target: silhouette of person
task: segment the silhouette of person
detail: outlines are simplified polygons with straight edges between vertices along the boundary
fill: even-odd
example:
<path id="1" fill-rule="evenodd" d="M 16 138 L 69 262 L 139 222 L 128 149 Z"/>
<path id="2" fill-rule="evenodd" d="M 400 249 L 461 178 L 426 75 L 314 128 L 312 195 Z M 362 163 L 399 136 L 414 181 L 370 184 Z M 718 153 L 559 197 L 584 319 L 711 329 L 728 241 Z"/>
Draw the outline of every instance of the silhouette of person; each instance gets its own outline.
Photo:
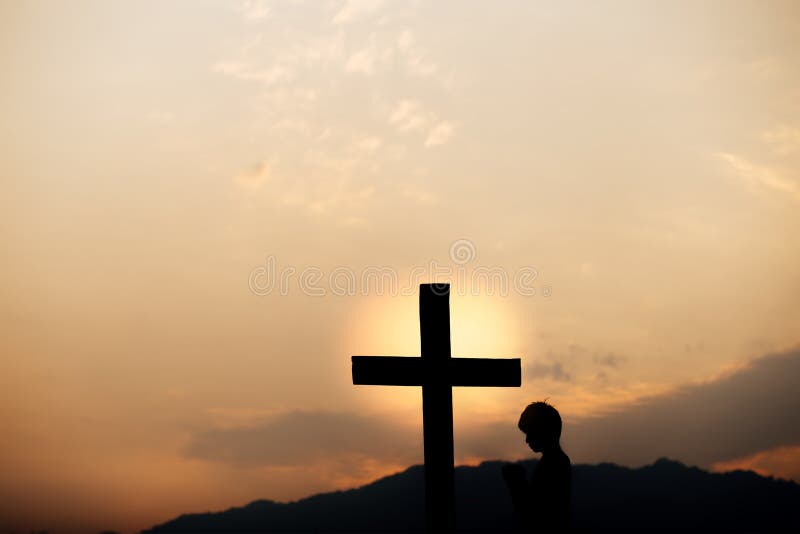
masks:
<path id="1" fill-rule="evenodd" d="M 514 464 L 505 464 L 502 468 L 502 475 L 510 492 L 516 518 L 523 530 L 529 532 L 565 532 L 569 531 L 571 487 L 571 465 L 569 457 L 562 450 L 559 442 L 562 428 L 561 418 L 557 410 L 546 402 L 534 402 L 526 407 L 521 415 L 518 426 L 526 437 L 525 441 L 533 451 L 542 454 L 530 479 L 527 479 L 524 467 L 518 463 Z"/>

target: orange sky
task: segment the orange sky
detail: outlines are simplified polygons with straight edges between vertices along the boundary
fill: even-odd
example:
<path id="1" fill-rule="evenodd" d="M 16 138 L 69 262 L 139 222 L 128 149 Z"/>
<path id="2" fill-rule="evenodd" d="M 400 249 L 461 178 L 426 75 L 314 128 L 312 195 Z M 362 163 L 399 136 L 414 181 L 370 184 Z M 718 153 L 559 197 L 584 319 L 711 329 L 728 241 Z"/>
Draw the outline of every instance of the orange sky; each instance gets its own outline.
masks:
<path id="1" fill-rule="evenodd" d="M 800 9 L 796 2 L 522 2 L 499 6 L 480 2 L 393 3 L 375 0 L 308 2 L 87 2 L 25 2 L 0 4 L 0 147 L 0 227 L 4 246 L 0 250 L 0 418 L 7 437 L 0 445 L 0 528 L 134 531 L 185 512 L 225 508 L 259 498 L 284 500 L 361 483 L 421 461 L 421 401 L 418 389 L 353 387 L 350 378 L 350 354 L 418 354 L 417 283 L 450 280 L 454 356 L 523 357 L 523 388 L 455 391 L 456 453 L 460 462 L 528 454 L 513 425 L 528 401 L 549 397 L 566 418 L 565 443 L 575 462 L 611 460 L 638 466 L 658 452 L 711 469 L 745 467 L 798 480 L 800 436 L 772 430 L 797 419 L 793 392 L 800 321 Z M 679 433 L 703 421 L 703 407 L 714 405 L 745 430 L 725 449 L 693 448 L 677 437 L 664 452 L 632 446 L 643 434 Z M 741 391 L 761 394 L 771 427 L 758 428 L 760 417 L 734 401 Z M 474 283 L 476 273 L 507 278 L 507 292 Z M 279 283 L 268 292 L 261 275 L 273 265 Z M 376 273 L 399 286 L 380 288 L 366 273 Z M 669 419 L 672 405 L 681 406 L 683 421 Z"/>

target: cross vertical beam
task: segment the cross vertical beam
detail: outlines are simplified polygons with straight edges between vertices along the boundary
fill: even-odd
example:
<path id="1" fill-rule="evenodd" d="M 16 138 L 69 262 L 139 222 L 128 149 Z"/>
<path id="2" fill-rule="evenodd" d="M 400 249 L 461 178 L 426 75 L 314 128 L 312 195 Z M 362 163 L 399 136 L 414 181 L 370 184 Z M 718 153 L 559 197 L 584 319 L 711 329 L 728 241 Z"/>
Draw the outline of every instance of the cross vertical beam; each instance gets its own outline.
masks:
<path id="1" fill-rule="evenodd" d="M 452 386 L 484 387 L 519 387 L 521 383 L 521 359 L 451 358 L 449 311 L 449 284 L 421 284 L 420 289 L 420 313 L 421 357 L 375 356 L 352 356 L 353 385 L 372 385 L 422 386 L 426 502 L 426 528 L 429 533 L 455 532 L 454 465 L 452 401 Z"/>
<path id="2" fill-rule="evenodd" d="M 419 304 L 420 312 L 421 357 L 427 366 L 428 374 L 422 385 L 426 507 L 426 528 L 428 533 L 455 532 L 454 471 L 452 388 L 448 375 L 448 366 L 451 355 L 449 309 L 449 284 L 423 284 L 420 288 Z"/>

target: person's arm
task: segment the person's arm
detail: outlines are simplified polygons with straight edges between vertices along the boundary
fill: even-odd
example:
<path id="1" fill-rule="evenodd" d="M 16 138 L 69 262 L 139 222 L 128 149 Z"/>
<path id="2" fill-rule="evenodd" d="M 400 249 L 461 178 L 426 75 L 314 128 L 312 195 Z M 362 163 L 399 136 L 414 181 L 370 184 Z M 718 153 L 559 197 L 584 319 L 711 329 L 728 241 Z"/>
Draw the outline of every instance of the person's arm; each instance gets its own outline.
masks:
<path id="1" fill-rule="evenodd" d="M 502 472 L 503 478 L 510 493 L 513 507 L 516 513 L 523 517 L 527 517 L 530 512 L 531 500 L 531 486 L 527 479 L 524 467 L 519 464 L 505 464 L 502 468 Z"/>

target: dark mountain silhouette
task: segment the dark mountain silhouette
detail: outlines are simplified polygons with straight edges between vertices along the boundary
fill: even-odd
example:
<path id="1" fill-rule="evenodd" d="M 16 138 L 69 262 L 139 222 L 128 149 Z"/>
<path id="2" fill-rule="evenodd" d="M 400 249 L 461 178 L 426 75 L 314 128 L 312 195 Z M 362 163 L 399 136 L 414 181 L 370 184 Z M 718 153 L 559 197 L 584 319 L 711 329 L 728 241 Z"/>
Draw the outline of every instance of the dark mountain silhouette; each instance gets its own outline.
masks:
<path id="1" fill-rule="evenodd" d="M 573 466 L 573 530 L 577 532 L 800 532 L 800 486 L 794 482 L 764 477 L 748 471 L 738 471 L 716 474 L 661 458 L 652 465 L 634 469 L 607 464 Z M 401 473 L 383 478 L 360 488 L 317 495 L 294 502 L 280 503 L 263 500 L 222 512 L 185 515 L 146 531 L 153 534 L 162 533 L 395 532 L 424 532 L 424 476 L 422 466 L 414 466 Z M 457 529 L 461 532 L 510 532 L 514 530 L 511 505 L 501 477 L 501 461 L 489 461 L 475 467 L 456 467 Z M 537 460 L 521 462 L 530 473 Z"/>

